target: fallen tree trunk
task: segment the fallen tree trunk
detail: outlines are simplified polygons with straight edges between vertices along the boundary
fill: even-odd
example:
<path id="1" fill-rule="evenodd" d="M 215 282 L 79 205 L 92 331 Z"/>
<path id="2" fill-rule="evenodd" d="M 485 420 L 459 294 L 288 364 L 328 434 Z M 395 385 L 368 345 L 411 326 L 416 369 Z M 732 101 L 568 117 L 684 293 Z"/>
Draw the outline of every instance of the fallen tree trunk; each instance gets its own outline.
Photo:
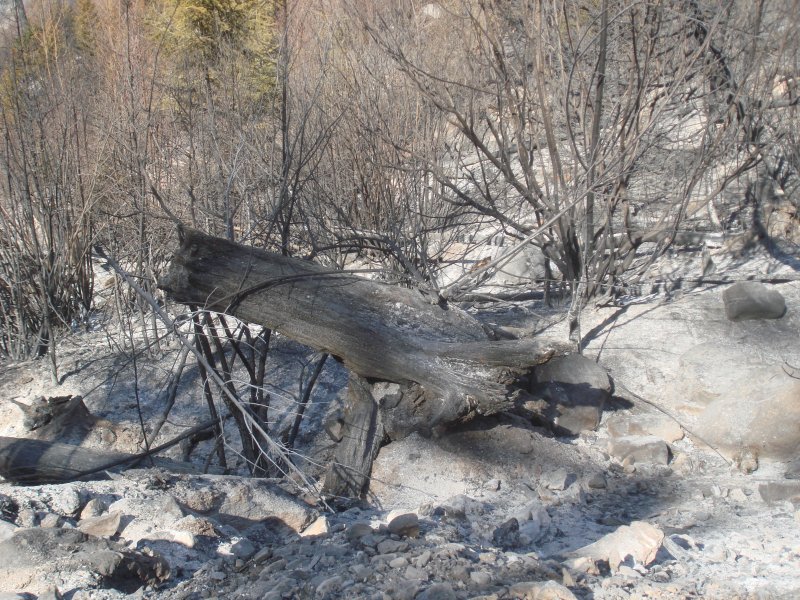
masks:
<path id="1" fill-rule="evenodd" d="M 64 443 L 24 438 L 0 437 L 0 477 L 8 481 L 30 485 L 65 482 L 86 478 L 102 478 L 107 470 L 122 470 L 143 459 L 143 455 L 136 455 L 91 449 Z M 159 457 L 152 457 L 154 466 L 180 473 L 200 473 L 193 465 Z"/>
<path id="2" fill-rule="evenodd" d="M 352 273 L 328 269 L 317 264 L 270 253 L 191 230 L 178 229 L 181 243 L 159 285 L 173 301 L 233 315 L 244 321 L 261 324 L 310 347 L 333 355 L 368 385 L 378 382 L 393 382 L 399 385 L 397 393 L 382 396 L 380 403 L 382 425 L 388 437 L 397 438 L 410 433 L 510 409 L 525 386 L 521 384 L 532 368 L 556 355 L 572 352 L 573 345 L 551 340 L 491 340 L 483 326 L 466 312 L 415 290 L 360 277 Z M 367 456 L 372 452 L 348 450 L 349 455 Z M 366 418 L 375 419 L 369 410 L 358 410 Z M 355 396 L 364 398 L 370 390 L 364 390 Z M 365 464 L 360 460 L 357 471 L 363 472 Z"/>
<path id="3" fill-rule="evenodd" d="M 574 347 L 563 342 L 533 340 L 490 340 L 480 322 L 455 306 L 443 306 L 418 291 L 363 278 L 350 273 L 326 269 L 313 263 L 277 255 L 191 230 L 182 230 L 181 244 L 159 286 L 175 301 L 233 315 L 246 322 L 262 324 L 314 349 L 329 353 L 365 379 L 396 382 L 404 386 L 417 385 L 427 401 L 435 400 L 436 407 L 427 411 L 431 425 L 502 411 L 512 405 L 515 379 L 555 355 L 569 353 Z"/>

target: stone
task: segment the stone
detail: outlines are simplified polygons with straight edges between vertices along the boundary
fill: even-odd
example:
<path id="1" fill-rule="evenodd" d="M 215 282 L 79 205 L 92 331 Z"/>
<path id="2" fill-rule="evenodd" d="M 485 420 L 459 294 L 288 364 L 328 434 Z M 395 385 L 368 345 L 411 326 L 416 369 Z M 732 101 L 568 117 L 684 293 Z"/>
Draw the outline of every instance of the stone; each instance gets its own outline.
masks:
<path id="1" fill-rule="evenodd" d="M 117 534 L 120 528 L 121 523 L 122 513 L 118 511 L 113 511 L 108 514 L 90 518 L 79 521 L 78 528 L 81 532 L 98 537 L 111 537 Z"/>
<path id="2" fill-rule="evenodd" d="M 491 575 L 487 571 L 479 570 L 475 570 L 470 573 L 470 578 L 476 585 L 481 586 L 485 586 L 491 583 Z"/>
<path id="3" fill-rule="evenodd" d="M 422 591 L 416 596 L 415 600 L 456 600 L 457 596 L 450 583 L 444 583 L 435 583 Z"/>
<path id="4" fill-rule="evenodd" d="M 544 582 L 536 581 L 527 581 L 513 584 L 509 589 L 508 593 L 511 598 L 523 600 L 577 600 L 575 596 L 568 588 L 554 581 L 548 581 Z"/>
<path id="5" fill-rule="evenodd" d="M 329 534 L 330 528 L 327 517 L 323 516 L 320 516 L 299 534 L 303 537 L 325 535 Z"/>
<path id="6" fill-rule="evenodd" d="M 355 522 L 348 527 L 346 531 L 347 538 L 351 540 L 357 540 L 365 536 L 373 534 L 374 530 L 369 523 L 361 522 Z"/>
<path id="7" fill-rule="evenodd" d="M 389 566 L 394 569 L 399 569 L 407 567 L 409 563 L 405 557 L 401 556 L 393 559 L 389 562 Z"/>
<path id="8" fill-rule="evenodd" d="M 409 537 L 416 538 L 419 534 L 419 519 L 417 513 L 407 512 L 402 512 L 393 516 L 391 512 L 389 516 L 388 529 L 391 533 L 405 537 Z"/>
<path id="9" fill-rule="evenodd" d="M 621 463 L 635 464 L 640 463 L 658 464 L 665 465 L 669 463 L 670 451 L 668 446 L 661 438 L 654 436 L 627 436 L 610 440 L 607 447 L 608 453 Z"/>
<path id="10" fill-rule="evenodd" d="M 230 549 L 232 554 L 236 557 L 243 560 L 247 560 L 255 554 L 257 550 L 256 546 L 247 538 L 241 538 L 232 545 Z"/>
<path id="11" fill-rule="evenodd" d="M 408 566 L 405 571 L 404 574 L 405 579 L 409 580 L 420 581 L 428 581 L 428 574 L 423 570 L 413 566 Z"/>
<path id="12" fill-rule="evenodd" d="M 732 502 L 740 504 L 744 504 L 748 501 L 748 497 L 745 493 L 741 488 L 735 488 L 729 491 L 728 497 Z"/>
<path id="13" fill-rule="evenodd" d="M 488 491 L 498 491 L 501 486 L 501 479 L 494 478 L 489 480 L 484 484 L 483 488 Z"/>
<path id="14" fill-rule="evenodd" d="M 107 505 L 99 498 L 91 498 L 81 511 L 79 518 L 81 520 L 99 516 L 108 509 Z"/>
<path id="15" fill-rule="evenodd" d="M 81 500 L 80 495 L 72 486 L 62 486 L 58 493 L 54 494 L 49 504 L 52 511 L 62 516 L 69 517 L 73 517 L 77 515 L 81 507 Z"/>
<path id="16" fill-rule="evenodd" d="M 63 600 L 63 596 L 57 587 L 50 587 L 42 593 L 38 595 L 37 600 Z"/>
<path id="17" fill-rule="evenodd" d="M 92 537 L 76 529 L 57 529 L 27 528 L 18 530 L 12 538 L 0 543 L 0 581 L 27 578 L 33 581 L 43 581 L 43 575 L 51 573 L 52 565 L 57 563 L 64 572 L 87 571 L 96 575 L 103 586 L 110 587 L 126 593 L 132 593 L 143 585 L 158 585 L 169 577 L 170 572 L 168 564 L 161 558 L 132 550 L 119 543 L 103 538 Z"/>
<path id="18" fill-rule="evenodd" d="M 658 437 L 669 444 L 684 438 L 684 432 L 682 428 L 674 419 L 662 414 L 653 414 L 631 415 L 619 414 L 608 419 L 607 426 L 609 434 L 615 438 L 650 435 Z"/>
<path id="19" fill-rule="evenodd" d="M 377 544 L 377 549 L 380 554 L 388 554 L 392 553 L 405 552 L 408 548 L 408 543 L 396 540 L 388 539 L 382 541 Z"/>
<path id="20" fill-rule="evenodd" d="M 788 462 L 783 476 L 787 479 L 800 479 L 800 457 L 796 457 Z"/>
<path id="21" fill-rule="evenodd" d="M 316 589 L 316 596 L 321 597 L 338 592 L 341 588 L 344 580 L 341 576 L 338 575 L 330 577 L 321 582 Z"/>
<path id="22" fill-rule="evenodd" d="M 535 384 L 531 387 L 531 396 L 542 400 L 545 404 L 543 411 L 535 408 L 533 412 L 540 414 L 556 433 L 564 435 L 578 435 L 581 431 L 595 430 L 600 422 L 603 407 L 610 397 L 612 386 L 606 371 L 590 359 L 578 354 L 572 354 L 554 358 L 534 369 Z"/>
<path id="23" fill-rule="evenodd" d="M 0 520 L 0 543 L 10 538 L 18 528 L 15 524 L 8 522 L 9 521 Z"/>
<path id="24" fill-rule="evenodd" d="M 785 480 L 759 484 L 758 491 L 763 501 L 770 504 L 789 500 L 795 504 L 800 503 L 800 480 Z"/>
<path id="25" fill-rule="evenodd" d="M 727 318 L 732 321 L 737 321 L 759 319 L 778 319 L 784 316 L 786 312 L 786 303 L 784 297 L 779 291 L 769 288 L 760 282 L 748 281 L 740 281 L 725 289 L 722 295 Z"/>
<path id="26" fill-rule="evenodd" d="M 520 544 L 519 523 L 517 519 L 512 517 L 494 529 L 492 538 L 495 545 L 504 548 L 515 548 Z"/>
<path id="27" fill-rule="evenodd" d="M 242 531 L 253 525 L 267 522 L 274 523 L 276 527 L 287 527 L 296 532 L 302 531 L 315 516 L 309 506 L 271 482 L 254 479 L 241 481 L 237 479 L 224 479 L 219 488 L 226 493 L 224 499 L 213 517 L 218 521 Z"/>
<path id="28" fill-rule="evenodd" d="M 557 491 L 563 491 L 576 480 L 576 476 L 573 474 L 569 474 L 564 468 L 560 468 L 543 475 L 540 481 L 547 489 Z"/>
<path id="29" fill-rule="evenodd" d="M 586 482 L 587 488 L 595 490 L 606 489 L 607 483 L 605 476 L 601 473 L 595 473 L 589 477 Z"/>
<path id="30" fill-rule="evenodd" d="M 641 521 L 635 521 L 628 525 L 622 526 L 593 543 L 572 552 L 572 556 L 589 558 L 596 561 L 607 561 L 612 571 L 616 571 L 619 565 L 624 562 L 630 557 L 638 564 L 647 566 L 654 560 L 663 543 L 664 533 L 658 528 L 648 523 Z"/>
<path id="31" fill-rule="evenodd" d="M 62 523 L 62 518 L 60 515 L 50 512 L 48 512 L 41 516 L 39 526 L 43 528 L 53 528 L 60 527 Z"/>
<path id="32" fill-rule="evenodd" d="M 420 555 L 416 557 L 413 561 L 414 566 L 421 569 L 425 567 L 429 562 L 432 556 L 431 550 L 424 550 Z"/>

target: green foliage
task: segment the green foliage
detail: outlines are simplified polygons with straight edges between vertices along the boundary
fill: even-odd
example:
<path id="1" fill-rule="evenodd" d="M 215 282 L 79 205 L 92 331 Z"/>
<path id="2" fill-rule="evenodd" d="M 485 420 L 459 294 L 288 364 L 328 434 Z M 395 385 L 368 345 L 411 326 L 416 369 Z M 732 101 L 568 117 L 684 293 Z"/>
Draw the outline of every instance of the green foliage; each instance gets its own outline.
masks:
<path id="1" fill-rule="evenodd" d="M 196 74 L 215 83 L 221 83 L 224 71 L 235 73 L 235 79 L 253 100 L 274 89 L 275 81 L 275 35 L 274 10 L 270 0 L 164 0 L 153 5 L 150 22 L 152 35 L 157 39 L 174 63 L 196 69 Z M 179 76 L 184 79 L 193 77 L 191 73 L 182 72 Z"/>

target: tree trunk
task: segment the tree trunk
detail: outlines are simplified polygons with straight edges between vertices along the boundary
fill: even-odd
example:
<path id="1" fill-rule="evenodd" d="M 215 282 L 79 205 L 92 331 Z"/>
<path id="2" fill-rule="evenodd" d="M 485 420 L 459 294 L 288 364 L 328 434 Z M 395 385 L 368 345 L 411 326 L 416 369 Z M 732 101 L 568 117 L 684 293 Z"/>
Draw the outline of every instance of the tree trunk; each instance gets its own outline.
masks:
<path id="1" fill-rule="evenodd" d="M 404 406 L 404 424 L 393 429 L 411 431 L 469 419 L 477 415 L 496 413 L 511 407 L 519 391 L 518 378 L 555 355 L 570 353 L 574 346 L 556 341 L 520 340 L 491 341 L 480 323 L 458 307 L 443 305 L 417 291 L 363 278 L 350 273 L 328 269 L 313 263 L 277 255 L 191 230 L 179 230 L 181 245 L 174 255 L 167 274 L 158 284 L 175 301 L 233 315 L 244 321 L 262 324 L 314 349 L 332 354 L 353 372 L 370 381 L 386 381 L 400 384 L 405 393 L 392 409 Z"/>

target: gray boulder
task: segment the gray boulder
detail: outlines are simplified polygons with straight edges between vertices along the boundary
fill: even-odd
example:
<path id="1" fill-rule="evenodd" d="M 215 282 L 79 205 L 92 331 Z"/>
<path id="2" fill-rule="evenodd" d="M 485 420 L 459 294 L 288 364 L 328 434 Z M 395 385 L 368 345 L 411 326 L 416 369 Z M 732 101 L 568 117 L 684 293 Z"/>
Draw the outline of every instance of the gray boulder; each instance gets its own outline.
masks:
<path id="1" fill-rule="evenodd" d="M 555 432 L 564 435 L 576 435 L 583 431 L 596 429 L 600 422 L 603 407 L 610 397 L 612 389 L 611 381 L 606 371 L 595 362 L 586 357 L 575 354 L 555 358 L 536 368 L 534 372 L 535 380 L 531 390 L 531 395 L 542 404 L 538 407 L 532 407 L 534 413 L 539 413 Z"/>
<path id="2" fill-rule="evenodd" d="M 750 281 L 743 281 L 732 285 L 723 292 L 723 299 L 727 317 L 732 321 L 736 321 L 756 319 L 777 319 L 783 317 L 786 312 L 786 305 L 785 300 L 781 293 L 758 282 Z"/>

